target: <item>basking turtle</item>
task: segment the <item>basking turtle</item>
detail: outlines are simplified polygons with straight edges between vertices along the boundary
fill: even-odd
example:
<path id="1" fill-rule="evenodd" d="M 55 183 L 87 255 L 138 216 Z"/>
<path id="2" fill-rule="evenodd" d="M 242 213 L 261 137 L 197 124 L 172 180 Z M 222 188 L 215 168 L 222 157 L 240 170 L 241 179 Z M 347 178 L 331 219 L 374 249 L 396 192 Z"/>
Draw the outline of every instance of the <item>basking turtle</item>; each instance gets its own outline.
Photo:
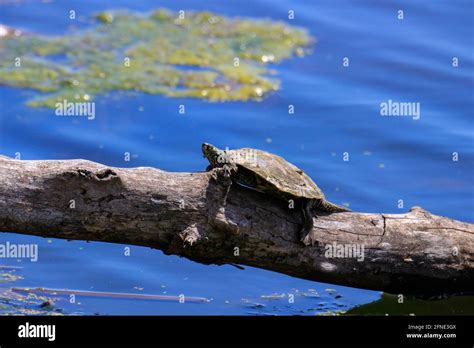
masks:
<path id="1" fill-rule="evenodd" d="M 292 199 L 301 202 L 303 218 L 303 225 L 300 236 L 302 242 L 313 226 L 312 209 L 330 213 L 347 212 L 351 210 L 326 201 L 323 193 L 310 177 L 301 170 L 281 157 L 264 151 L 248 148 L 233 150 L 221 150 L 211 144 L 203 143 L 202 148 L 203 155 L 209 160 L 211 168 L 223 168 L 231 177 L 234 182 L 242 186 L 288 201 Z"/>

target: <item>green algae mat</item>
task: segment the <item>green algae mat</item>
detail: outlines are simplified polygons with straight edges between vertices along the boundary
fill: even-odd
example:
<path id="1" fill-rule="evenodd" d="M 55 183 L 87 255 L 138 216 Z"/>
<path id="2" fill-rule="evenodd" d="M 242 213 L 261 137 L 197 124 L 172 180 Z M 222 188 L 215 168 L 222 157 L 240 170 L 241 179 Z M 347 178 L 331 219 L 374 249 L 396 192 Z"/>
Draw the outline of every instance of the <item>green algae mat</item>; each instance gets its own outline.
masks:
<path id="1" fill-rule="evenodd" d="M 231 18 L 212 13 L 186 11 L 174 12 L 161 9 L 145 14 L 117 11 L 99 13 L 94 18 L 94 23 L 90 28 L 65 35 L 52 37 L 30 33 L 0 36 L 0 84 L 4 85 L 31 89 L 38 92 L 27 104 L 32 107 L 55 107 L 56 103 L 66 100 L 79 102 L 92 100 L 99 95 L 111 91 L 131 91 L 175 97 L 194 97 L 212 101 L 237 101 L 260 100 L 272 91 L 278 90 L 280 86 L 276 71 L 270 66 L 285 59 L 306 54 L 313 40 L 305 30 L 282 22 L 263 19 Z"/>

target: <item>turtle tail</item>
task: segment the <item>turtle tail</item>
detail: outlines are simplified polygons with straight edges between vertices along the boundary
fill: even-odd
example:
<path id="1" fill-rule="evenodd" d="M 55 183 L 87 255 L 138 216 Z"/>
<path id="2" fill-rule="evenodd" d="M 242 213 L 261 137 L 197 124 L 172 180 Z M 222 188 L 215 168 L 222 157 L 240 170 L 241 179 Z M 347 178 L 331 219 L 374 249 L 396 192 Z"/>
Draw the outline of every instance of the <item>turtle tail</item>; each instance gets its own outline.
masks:
<path id="1" fill-rule="evenodd" d="M 346 207 L 337 205 L 333 203 L 329 202 L 325 200 L 320 200 L 322 201 L 315 202 L 314 207 L 317 211 L 318 210 L 329 213 L 350 212 L 352 211 Z"/>

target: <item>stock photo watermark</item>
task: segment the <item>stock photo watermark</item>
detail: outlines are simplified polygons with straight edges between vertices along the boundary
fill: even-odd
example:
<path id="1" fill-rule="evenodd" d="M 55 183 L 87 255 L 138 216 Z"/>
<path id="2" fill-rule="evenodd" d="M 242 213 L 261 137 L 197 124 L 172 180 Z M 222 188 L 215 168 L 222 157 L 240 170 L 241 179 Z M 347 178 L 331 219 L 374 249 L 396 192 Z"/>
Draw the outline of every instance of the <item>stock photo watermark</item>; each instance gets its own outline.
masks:
<path id="1" fill-rule="evenodd" d="M 56 335 L 56 325 L 43 325 L 31 324 L 27 321 L 26 323 L 18 327 L 18 338 L 45 338 L 49 341 L 55 341 Z"/>
<path id="2" fill-rule="evenodd" d="M 8 241 L 5 243 L 0 243 L 0 258 L 26 259 L 30 259 L 31 262 L 36 262 L 38 259 L 38 244 L 23 244 L 11 243 Z"/>
<path id="3" fill-rule="evenodd" d="M 71 102 L 65 99 L 63 101 L 55 104 L 55 112 L 56 116 L 65 117 L 63 116 L 68 116 L 87 117 L 88 120 L 95 120 L 95 102 Z"/>
<path id="4" fill-rule="evenodd" d="M 405 117 L 410 117 L 414 120 L 419 120 L 421 116 L 421 106 L 419 102 L 399 102 L 390 99 L 381 103 L 380 104 L 380 116 Z"/>
<path id="5" fill-rule="evenodd" d="M 254 149 L 248 149 L 245 151 L 231 151 L 227 146 L 222 153 L 218 158 L 218 163 L 224 164 L 239 163 L 248 163 L 252 165 L 257 165 L 258 162 L 257 157 L 257 151 Z"/>
<path id="6" fill-rule="evenodd" d="M 335 242 L 331 244 L 325 244 L 325 258 L 355 258 L 359 262 L 363 262 L 365 258 L 365 250 L 364 245 L 360 244 L 339 244 Z"/>

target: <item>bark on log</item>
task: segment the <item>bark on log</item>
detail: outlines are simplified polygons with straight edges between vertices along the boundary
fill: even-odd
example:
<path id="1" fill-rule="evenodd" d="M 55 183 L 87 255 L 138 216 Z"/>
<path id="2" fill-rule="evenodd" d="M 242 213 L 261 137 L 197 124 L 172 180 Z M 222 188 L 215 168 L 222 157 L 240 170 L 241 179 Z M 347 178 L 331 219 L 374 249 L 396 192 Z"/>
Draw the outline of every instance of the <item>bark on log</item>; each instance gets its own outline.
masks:
<path id="1" fill-rule="evenodd" d="M 474 292 L 474 225 L 434 215 L 416 206 L 405 214 L 344 213 L 327 215 L 321 214 L 314 217 L 314 227 L 306 241 L 310 245 L 304 246 L 297 239 L 302 220 L 299 208 L 290 210 L 286 203 L 233 184 L 224 205 L 225 187 L 213 177 L 213 172 L 191 173 L 172 173 L 145 167 L 126 169 L 109 167 L 85 160 L 23 161 L 0 157 L 0 231 L 21 233 L 46 237 L 109 242 L 146 246 L 159 249 L 168 254 L 176 254 L 204 264 L 236 264 L 253 266 L 311 280 L 396 293 L 423 296 Z M 341 245 L 356 244 L 364 247 L 364 259 L 361 263 L 355 258 L 326 257 L 327 245 Z"/>

